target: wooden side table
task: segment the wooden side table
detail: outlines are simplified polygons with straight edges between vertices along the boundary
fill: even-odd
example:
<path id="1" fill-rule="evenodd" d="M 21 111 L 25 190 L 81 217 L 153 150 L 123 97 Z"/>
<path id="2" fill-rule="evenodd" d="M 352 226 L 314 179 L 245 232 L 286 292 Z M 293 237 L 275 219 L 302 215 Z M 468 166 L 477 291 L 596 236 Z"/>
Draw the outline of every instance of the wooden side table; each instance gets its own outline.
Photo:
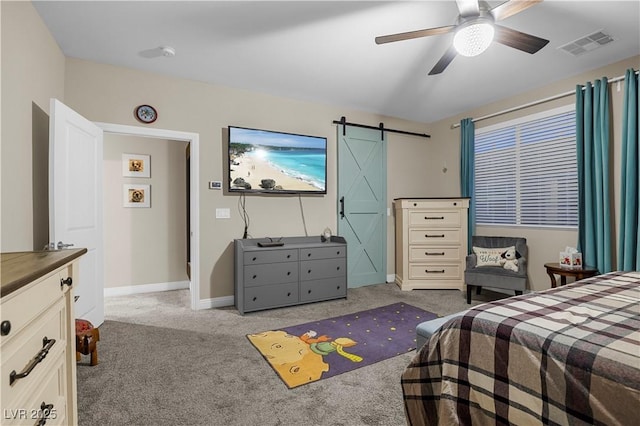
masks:
<path id="1" fill-rule="evenodd" d="M 581 268 L 570 269 L 572 268 L 561 267 L 559 263 L 545 263 L 546 271 L 550 278 L 552 288 L 555 288 L 557 284 L 554 274 L 560 275 L 560 285 L 563 286 L 567 283 L 566 277 L 573 277 L 577 280 L 579 280 L 597 275 L 599 273 L 596 268 L 588 266 L 584 266 Z"/>

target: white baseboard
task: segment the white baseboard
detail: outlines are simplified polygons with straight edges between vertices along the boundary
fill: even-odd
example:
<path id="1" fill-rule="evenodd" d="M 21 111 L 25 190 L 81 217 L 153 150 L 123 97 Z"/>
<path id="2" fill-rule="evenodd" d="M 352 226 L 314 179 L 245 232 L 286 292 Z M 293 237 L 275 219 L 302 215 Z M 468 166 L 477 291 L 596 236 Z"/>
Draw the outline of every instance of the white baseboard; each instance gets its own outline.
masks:
<path id="1" fill-rule="evenodd" d="M 197 310 L 217 308 L 230 306 L 234 306 L 235 302 L 234 296 L 225 296 L 221 297 L 206 299 L 201 299 L 198 303 Z"/>
<path id="2" fill-rule="evenodd" d="M 386 283 L 394 283 L 395 281 L 395 274 L 390 274 L 386 276 Z"/>
<path id="3" fill-rule="evenodd" d="M 185 289 L 189 289 L 190 281 L 178 281 L 176 282 L 156 283 L 131 286 L 104 288 L 104 297 L 109 297 L 146 293 Z"/>

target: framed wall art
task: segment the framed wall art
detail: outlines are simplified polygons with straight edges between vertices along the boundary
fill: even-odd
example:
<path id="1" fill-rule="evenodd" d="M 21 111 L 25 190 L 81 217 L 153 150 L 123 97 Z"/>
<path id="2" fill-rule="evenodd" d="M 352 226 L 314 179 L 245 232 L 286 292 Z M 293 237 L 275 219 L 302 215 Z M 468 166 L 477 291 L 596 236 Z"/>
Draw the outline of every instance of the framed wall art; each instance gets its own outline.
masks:
<path id="1" fill-rule="evenodd" d="M 150 208 L 150 200 L 151 196 L 150 189 L 150 185 L 132 184 L 123 184 L 123 207 L 142 208 Z"/>
<path id="2" fill-rule="evenodd" d="M 122 153 L 122 171 L 124 177 L 138 177 L 149 178 L 151 165 L 150 164 L 150 156 L 141 154 L 132 154 Z"/>

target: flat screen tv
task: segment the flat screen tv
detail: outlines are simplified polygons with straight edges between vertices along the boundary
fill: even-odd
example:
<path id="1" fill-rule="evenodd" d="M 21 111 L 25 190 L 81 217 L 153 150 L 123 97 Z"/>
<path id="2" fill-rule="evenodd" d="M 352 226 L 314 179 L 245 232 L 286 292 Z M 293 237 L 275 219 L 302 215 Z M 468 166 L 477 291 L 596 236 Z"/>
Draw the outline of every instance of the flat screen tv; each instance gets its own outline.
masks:
<path id="1" fill-rule="evenodd" d="M 241 192 L 275 194 L 326 194 L 327 160 L 327 138 L 239 127 L 229 126 L 228 148 L 229 167 L 228 192 Z"/>

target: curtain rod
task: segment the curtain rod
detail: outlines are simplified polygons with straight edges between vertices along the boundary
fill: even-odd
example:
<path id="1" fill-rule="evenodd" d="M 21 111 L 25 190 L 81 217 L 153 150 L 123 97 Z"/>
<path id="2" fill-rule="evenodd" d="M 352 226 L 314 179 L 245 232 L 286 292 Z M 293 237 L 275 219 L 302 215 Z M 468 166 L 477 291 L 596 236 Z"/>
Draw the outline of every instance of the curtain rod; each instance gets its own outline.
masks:
<path id="1" fill-rule="evenodd" d="M 476 123 L 475 122 L 491 118 L 537 105 L 559 99 L 575 94 L 575 90 L 562 93 L 546 98 L 535 101 L 525 104 L 500 111 L 473 119 L 472 118 L 472 122 Z M 612 83 L 617 82 L 623 80 L 626 76 L 619 76 L 608 80 L 608 83 Z M 460 127 L 460 123 L 455 123 L 450 125 L 451 129 L 454 129 Z M 638 71 L 635 71 L 635 75 L 639 73 Z"/>
<path id="2" fill-rule="evenodd" d="M 381 138 L 382 140 L 385 131 L 390 132 L 408 135 L 428 138 L 432 137 L 428 134 L 411 132 L 407 131 L 385 128 L 383 123 L 381 122 L 378 127 L 360 124 L 347 122 L 345 116 L 342 116 L 340 120 L 333 120 L 333 124 L 340 124 L 344 126 L 349 126 L 370 129 L 377 130 L 381 130 Z M 343 135 L 347 134 L 343 127 Z"/>

